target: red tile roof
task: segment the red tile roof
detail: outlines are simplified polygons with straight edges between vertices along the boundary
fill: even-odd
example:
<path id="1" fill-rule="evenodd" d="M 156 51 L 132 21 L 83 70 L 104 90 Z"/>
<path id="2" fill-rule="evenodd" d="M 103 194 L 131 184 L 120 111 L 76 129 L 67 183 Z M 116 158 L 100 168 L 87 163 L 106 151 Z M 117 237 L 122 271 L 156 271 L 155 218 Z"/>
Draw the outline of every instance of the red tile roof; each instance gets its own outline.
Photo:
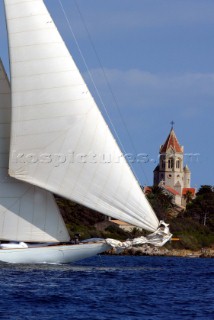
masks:
<path id="1" fill-rule="evenodd" d="M 152 191 L 151 187 L 145 186 L 143 190 L 144 193 L 147 194 L 152 192 Z"/>
<path id="2" fill-rule="evenodd" d="M 196 189 L 194 188 L 183 188 L 182 193 L 182 195 L 186 195 L 187 192 L 190 191 L 194 197 L 195 195 Z"/>
<path id="3" fill-rule="evenodd" d="M 179 192 L 178 192 L 174 189 L 166 185 L 162 186 L 164 188 L 168 191 L 174 195 L 180 195 Z"/>
<path id="4" fill-rule="evenodd" d="M 164 144 L 162 145 L 160 149 L 160 153 L 164 153 L 165 152 L 171 147 L 175 152 L 179 152 L 179 153 L 183 152 L 183 148 L 180 145 L 178 141 L 173 128 L 172 128 Z"/>

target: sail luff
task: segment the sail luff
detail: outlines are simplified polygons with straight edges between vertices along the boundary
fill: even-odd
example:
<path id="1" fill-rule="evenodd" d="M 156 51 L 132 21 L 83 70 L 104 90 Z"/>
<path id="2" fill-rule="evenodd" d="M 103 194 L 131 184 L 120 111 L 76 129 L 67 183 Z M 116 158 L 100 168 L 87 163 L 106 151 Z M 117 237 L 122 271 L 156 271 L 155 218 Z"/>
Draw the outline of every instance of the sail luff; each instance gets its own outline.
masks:
<path id="1" fill-rule="evenodd" d="M 143 193 L 102 116 L 98 108 L 52 20 L 42 0 L 27 1 L 13 0 L 4 0 L 5 4 L 8 27 L 11 65 L 12 95 L 12 137 L 10 149 L 10 175 L 18 179 L 43 188 L 110 216 L 151 231 L 157 230 L 158 220 Z M 110 161 L 103 161 L 103 157 L 111 157 Z"/>

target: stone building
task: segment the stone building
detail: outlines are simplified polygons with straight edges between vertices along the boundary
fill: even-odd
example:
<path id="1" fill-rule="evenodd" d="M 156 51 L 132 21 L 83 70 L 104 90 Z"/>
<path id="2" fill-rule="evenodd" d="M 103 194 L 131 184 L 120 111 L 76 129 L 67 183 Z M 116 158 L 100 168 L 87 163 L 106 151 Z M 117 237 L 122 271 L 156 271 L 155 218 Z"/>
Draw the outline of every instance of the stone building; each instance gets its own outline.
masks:
<path id="1" fill-rule="evenodd" d="M 166 192 L 173 196 L 174 202 L 179 206 L 185 207 L 186 203 L 187 195 L 195 196 L 195 189 L 191 187 L 191 174 L 190 170 L 187 165 L 184 165 L 184 148 L 179 143 L 174 130 L 173 125 L 171 130 L 164 144 L 160 146 L 159 157 L 159 163 L 154 171 L 154 185 L 158 185 L 162 187 Z"/>

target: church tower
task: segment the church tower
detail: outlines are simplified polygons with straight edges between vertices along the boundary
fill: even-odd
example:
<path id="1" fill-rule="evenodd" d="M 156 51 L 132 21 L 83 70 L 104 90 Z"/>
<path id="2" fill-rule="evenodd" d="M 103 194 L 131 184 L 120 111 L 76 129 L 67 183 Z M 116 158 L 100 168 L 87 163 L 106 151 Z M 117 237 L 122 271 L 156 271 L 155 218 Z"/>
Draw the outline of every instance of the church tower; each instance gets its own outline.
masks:
<path id="1" fill-rule="evenodd" d="M 157 185 L 160 183 L 162 183 L 176 190 L 180 193 L 183 188 L 184 181 L 183 176 L 183 153 L 184 151 L 183 146 L 180 145 L 174 131 L 173 126 L 164 144 L 160 146 L 159 157 L 159 164 L 156 168 L 154 172 L 154 184 Z"/>
<path id="2" fill-rule="evenodd" d="M 159 162 L 158 166 L 154 169 L 154 185 L 158 185 L 161 186 L 173 195 L 175 199 L 175 201 L 178 205 L 182 205 L 184 202 L 182 198 L 184 198 L 186 193 L 189 189 L 193 190 L 190 186 L 190 181 L 191 173 L 187 165 L 184 168 L 184 148 L 179 143 L 174 130 L 173 125 L 174 124 L 172 121 L 172 127 L 168 136 L 164 144 L 160 146 L 159 155 Z"/>

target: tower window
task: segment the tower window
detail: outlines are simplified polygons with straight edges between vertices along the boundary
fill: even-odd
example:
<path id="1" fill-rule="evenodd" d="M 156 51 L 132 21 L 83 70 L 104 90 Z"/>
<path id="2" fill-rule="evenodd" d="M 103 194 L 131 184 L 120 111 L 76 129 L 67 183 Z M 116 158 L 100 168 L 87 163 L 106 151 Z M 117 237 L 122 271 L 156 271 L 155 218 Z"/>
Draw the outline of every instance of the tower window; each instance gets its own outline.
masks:
<path id="1" fill-rule="evenodd" d="M 176 160 L 176 168 L 180 168 L 180 161 L 178 160 Z"/>
<path id="2" fill-rule="evenodd" d="M 174 162 L 172 158 L 171 157 L 168 161 L 168 168 L 171 169 L 173 168 Z"/>

